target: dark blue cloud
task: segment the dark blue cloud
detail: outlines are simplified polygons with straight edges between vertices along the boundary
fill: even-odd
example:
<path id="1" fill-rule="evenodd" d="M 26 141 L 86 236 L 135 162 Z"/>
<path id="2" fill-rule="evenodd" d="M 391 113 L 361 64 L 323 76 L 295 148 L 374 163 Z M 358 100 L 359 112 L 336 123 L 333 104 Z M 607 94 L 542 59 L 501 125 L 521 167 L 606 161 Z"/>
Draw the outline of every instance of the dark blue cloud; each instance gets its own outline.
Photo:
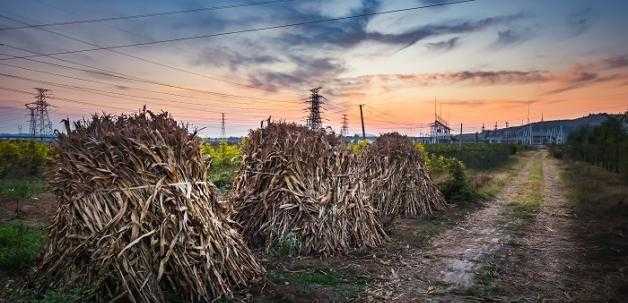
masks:
<path id="1" fill-rule="evenodd" d="M 459 46 L 459 42 L 460 38 L 459 37 L 455 37 L 450 39 L 438 42 L 428 43 L 427 42 L 426 46 L 429 50 L 436 51 L 448 51 L 453 49 Z"/>
<path id="2" fill-rule="evenodd" d="M 336 24 L 326 24 L 322 26 L 314 26 L 302 32 L 297 32 L 288 34 L 280 38 L 285 43 L 291 45 L 323 45 L 342 48 L 352 47 L 362 42 L 369 41 L 376 42 L 392 46 L 398 46 L 407 47 L 429 37 L 432 37 L 449 34 L 457 34 L 468 33 L 482 30 L 493 26 L 507 24 L 528 16 L 522 13 L 517 14 L 497 16 L 476 20 L 458 20 L 435 24 L 431 24 L 420 26 L 408 31 L 400 33 L 391 33 L 371 32 L 367 31 L 366 22 L 356 22 Z"/>
<path id="3" fill-rule="evenodd" d="M 597 11 L 590 7 L 583 9 L 572 13 L 567 16 L 567 25 L 573 36 L 578 36 L 586 32 L 596 23 L 599 18 Z"/>
<path id="4" fill-rule="evenodd" d="M 208 47 L 201 52 L 193 62 L 194 65 L 209 65 L 219 67 L 227 67 L 232 71 L 234 71 L 251 66 L 257 66 L 265 64 L 277 63 L 283 61 L 279 58 L 269 54 L 264 54 L 257 52 L 253 52 L 248 54 L 244 54 L 227 47 L 213 48 Z"/>
<path id="5" fill-rule="evenodd" d="M 498 32 L 497 40 L 493 44 L 493 46 L 499 48 L 512 46 L 517 45 L 523 42 L 532 38 L 533 34 L 530 29 L 509 29 L 503 30 Z"/>
<path id="6" fill-rule="evenodd" d="M 321 85 L 321 82 L 327 79 L 333 79 L 346 70 L 343 62 L 328 57 L 322 58 L 312 58 L 308 56 L 290 56 L 290 60 L 295 64 L 295 68 L 291 71 L 287 72 L 282 72 L 266 70 L 259 71 L 251 75 L 249 80 L 253 86 L 270 90 L 276 90 L 282 88 L 293 88 L 297 87 L 301 89 L 305 87 Z"/>

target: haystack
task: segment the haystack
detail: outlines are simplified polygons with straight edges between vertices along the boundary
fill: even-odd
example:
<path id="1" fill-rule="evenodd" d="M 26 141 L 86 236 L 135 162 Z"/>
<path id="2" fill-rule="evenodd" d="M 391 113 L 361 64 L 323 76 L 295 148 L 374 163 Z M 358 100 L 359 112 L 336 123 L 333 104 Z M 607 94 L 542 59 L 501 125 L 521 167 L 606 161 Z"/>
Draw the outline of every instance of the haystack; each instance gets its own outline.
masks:
<path id="1" fill-rule="evenodd" d="M 243 164 L 236 179 L 231 199 L 236 211 L 235 219 L 242 225 L 243 232 L 255 244 L 265 247 L 267 251 L 277 247 L 288 246 L 293 253 L 305 255 L 324 255 L 343 254 L 357 248 L 379 246 L 386 237 L 372 207 L 365 198 L 365 194 L 357 170 L 356 159 L 340 142 L 339 138 L 322 130 L 311 130 L 306 127 L 282 123 L 271 123 L 264 128 L 252 131 L 249 136 L 249 140 L 243 151 Z"/>
<path id="2" fill-rule="evenodd" d="M 115 299 L 132 302 L 166 302 L 166 293 L 175 293 L 187 301 L 208 301 L 218 296 L 229 295 L 234 287 L 244 285 L 261 274 L 263 270 L 232 225 L 225 208 L 218 202 L 216 188 L 208 180 L 209 159 L 203 157 L 200 151 L 199 139 L 165 113 L 157 114 L 145 111 L 131 116 L 94 116 L 91 121 L 75 122 L 73 131 L 66 120 L 67 134 L 61 134 L 56 143 L 56 166 L 51 183 L 59 203 L 59 209 L 49 230 L 49 235 L 40 266 L 39 280 L 44 286 L 55 287 L 85 286 L 95 290 L 95 297 L 99 302 Z"/>
<path id="3" fill-rule="evenodd" d="M 430 215 L 435 211 L 445 208 L 446 203 L 442 194 L 433 183 L 425 167 L 419 152 L 408 138 L 397 133 L 390 133 L 379 136 L 374 143 L 369 146 L 361 156 L 362 164 L 364 169 L 363 176 L 368 187 L 369 199 L 377 210 L 381 221 L 386 225 L 398 216 L 405 217 L 417 217 Z"/>

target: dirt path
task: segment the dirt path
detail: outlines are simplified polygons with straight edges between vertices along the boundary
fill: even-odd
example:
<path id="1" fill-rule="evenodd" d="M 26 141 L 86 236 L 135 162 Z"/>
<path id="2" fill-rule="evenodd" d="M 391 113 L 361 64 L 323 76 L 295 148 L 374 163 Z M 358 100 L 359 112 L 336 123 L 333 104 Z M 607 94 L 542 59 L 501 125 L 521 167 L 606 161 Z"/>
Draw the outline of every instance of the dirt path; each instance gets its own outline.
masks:
<path id="1" fill-rule="evenodd" d="M 555 302 L 584 301 L 583 295 L 589 292 L 595 286 L 587 283 L 585 277 L 579 275 L 579 260 L 583 259 L 584 248 L 580 247 L 573 232 L 575 223 L 573 215 L 564 194 L 564 190 L 559 179 L 559 171 L 556 160 L 546 157 L 543 168 L 544 180 L 543 202 L 533 223 L 525 229 L 523 237 L 505 250 L 508 254 L 500 256 L 501 260 L 499 280 L 496 284 L 502 293 L 506 293 L 511 297 L 524 302 L 551 301 Z"/>
<path id="2" fill-rule="evenodd" d="M 372 301 L 383 300 L 390 302 L 460 301 L 470 298 L 465 294 L 465 290 L 473 288 L 476 283 L 476 275 L 486 256 L 494 254 L 506 243 L 510 241 L 510 236 L 500 227 L 502 223 L 501 216 L 502 210 L 522 189 L 525 185 L 533 161 L 527 160 L 518 173 L 496 198 L 485 207 L 471 214 L 460 224 L 446 231 L 434 240 L 429 248 L 423 250 L 419 249 L 409 253 L 402 258 L 386 280 L 369 290 Z M 539 152 L 532 157 L 542 156 Z"/>
<path id="3" fill-rule="evenodd" d="M 575 221 L 559 178 L 559 170 L 556 160 L 550 158 L 545 151 L 537 151 L 527 161 L 498 196 L 485 207 L 471 214 L 461 223 L 443 233 L 434 240 L 428 248 L 407 253 L 384 281 L 370 289 L 371 301 L 404 302 L 483 302 L 487 301 L 512 302 L 589 302 L 587 295 L 601 286 L 602 281 L 594 281 L 583 277 L 581 261 L 586 248 L 581 246 L 574 235 Z M 529 217 L 513 215 L 513 207 L 525 200 L 530 193 L 534 176 L 530 176 L 536 164 L 539 177 L 538 202 L 531 208 Z"/>

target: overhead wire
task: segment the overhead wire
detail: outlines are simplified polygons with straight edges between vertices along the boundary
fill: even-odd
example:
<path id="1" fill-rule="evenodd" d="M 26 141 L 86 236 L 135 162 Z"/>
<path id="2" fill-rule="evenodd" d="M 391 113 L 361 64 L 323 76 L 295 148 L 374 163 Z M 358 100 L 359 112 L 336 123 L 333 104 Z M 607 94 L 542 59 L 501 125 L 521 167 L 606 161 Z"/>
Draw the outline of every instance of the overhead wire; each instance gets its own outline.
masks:
<path id="1" fill-rule="evenodd" d="M 118 85 L 118 84 L 72 76 L 51 72 L 24 67 L 0 62 L 0 65 L 8 66 L 14 68 L 51 75 L 81 81 L 106 85 Z M 124 94 L 113 92 L 108 93 L 131 97 L 151 100 L 161 100 L 165 102 L 186 104 L 190 105 L 207 106 L 211 104 L 204 104 L 170 99 L 166 99 L 151 97 L 135 96 L 128 94 Z M 147 92 L 191 99 L 198 99 L 193 97 L 173 93 L 157 91 L 123 85 L 126 88 L 143 91 Z M 246 107 L 236 106 L 227 103 L 227 107 L 248 110 L 275 110 L 272 108 Z M 222 101 L 218 100 L 200 99 L 201 101 L 205 101 L 213 103 Z M 26 79 L 30 81 L 35 79 Z M 287 111 L 292 109 L 283 109 Z"/>
<path id="2" fill-rule="evenodd" d="M 211 11 L 245 7 L 258 6 L 296 1 L 297 0 L 276 0 L 274 1 L 270 1 L 236 4 L 217 6 L 192 9 L 169 11 L 153 13 L 149 13 L 125 16 L 111 17 L 100 18 L 68 21 L 45 23 L 36 24 L 25 26 L 0 28 L 0 31 L 24 29 L 33 28 L 55 26 L 70 25 L 77 24 L 94 23 L 112 21 L 134 19 L 181 14 L 192 13 L 204 11 Z"/>
<path id="3" fill-rule="evenodd" d="M 205 94 L 224 97 L 268 101 L 280 103 L 301 103 L 295 100 L 288 100 L 274 99 L 255 97 L 224 93 L 207 90 L 186 87 L 179 85 L 156 81 L 134 76 L 119 72 L 109 70 L 78 62 L 48 55 L 49 56 L 44 56 L 52 59 L 93 69 L 99 74 L 117 79 L 137 82 L 182 90 L 188 91 L 201 94 Z M 19 58 L 25 60 L 40 63 L 83 72 L 88 73 L 94 73 L 94 71 L 87 70 L 70 66 L 28 58 Z M 0 43 L 2 45 L 14 49 L 35 54 L 39 54 L 36 52 L 4 43 Z M 237 102 L 233 100 L 229 102 Z"/>
<path id="4" fill-rule="evenodd" d="M 145 42 L 124 44 L 67 51 L 60 52 L 48 53 L 45 55 L 60 55 L 80 53 L 96 51 L 106 49 L 115 49 L 142 46 L 146 46 L 190 40 L 194 40 L 245 33 L 274 30 L 319 23 L 331 22 L 361 18 L 377 15 L 383 15 L 411 11 L 440 6 L 443 6 L 473 2 L 478 0 L 464 0 L 462 1 L 444 2 L 398 9 L 370 12 L 347 16 L 332 18 L 326 18 L 299 22 L 279 25 L 260 27 L 215 33 L 182 37 Z M 8 60 L 26 57 L 40 57 L 41 55 L 33 56 L 18 56 L 10 58 L 2 58 L 1 60 Z"/>
<path id="5" fill-rule="evenodd" d="M 216 81 L 227 83 L 244 87 L 262 90 L 267 91 L 261 88 L 255 87 L 250 85 L 237 82 L 209 76 L 178 67 L 169 65 L 145 58 L 127 53 L 114 49 L 102 48 L 102 46 L 98 44 L 94 43 L 78 38 L 62 33 L 44 28 L 38 28 L 38 30 L 44 31 L 67 39 L 85 44 L 93 47 L 100 48 L 106 51 L 116 54 L 124 56 L 147 63 L 170 69 L 176 71 L 186 73 L 197 76 Z M 7 15 L 0 14 L 0 18 L 1 17 L 14 22 L 23 24 L 30 25 L 29 23 L 6 16 Z"/>

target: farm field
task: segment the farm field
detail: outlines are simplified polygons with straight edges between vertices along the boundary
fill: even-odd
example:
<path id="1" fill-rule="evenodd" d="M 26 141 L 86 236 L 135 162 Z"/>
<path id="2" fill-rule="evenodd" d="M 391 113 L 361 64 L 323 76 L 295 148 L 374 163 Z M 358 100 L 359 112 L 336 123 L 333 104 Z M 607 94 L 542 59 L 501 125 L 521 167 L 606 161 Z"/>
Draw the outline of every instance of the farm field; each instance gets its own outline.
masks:
<path id="1" fill-rule="evenodd" d="M 625 210 L 620 202 L 628 197 L 628 187 L 608 172 L 583 163 L 567 163 L 553 158 L 544 150 L 529 150 L 510 155 L 500 164 L 487 168 L 465 169 L 469 183 L 476 195 L 468 201 L 452 203 L 451 207 L 431 218 L 399 220 L 389 231 L 390 239 L 382 247 L 353 251 L 349 255 L 323 258 L 294 255 L 289 248 L 255 252 L 267 272 L 263 283 L 236 292 L 232 301 L 279 302 L 381 302 L 518 300 L 533 301 L 540 299 L 564 301 L 608 300 L 625 296 L 628 289 L 621 287 L 625 275 L 620 269 L 627 265 L 628 243 L 622 235 L 625 230 Z M 4 238 L 8 229 L 26 230 L 33 244 L 25 254 L 23 263 L 34 265 L 38 249 L 45 236 L 44 228 L 51 220 L 56 208 L 54 195 L 38 185 L 34 196 L 21 202 L 22 214 L 18 220 L 13 219 L 15 202 L 3 195 L 0 215 Z M 3 269 L 7 274 L 1 281 L 5 287 L 0 295 L 8 301 L 28 301 L 36 299 L 41 302 L 80 301 L 81 289 L 70 292 L 50 292 L 42 297 L 25 288 L 23 277 L 33 270 L 31 266 Z M 225 181 L 225 194 L 231 182 L 224 172 L 236 170 L 233 158 L 238 156 L 237 147 L 217 146 L 210 151 L 224 167 L 218 169 Z M 591 183 L 584 175 L 596 178 L 595 186 L 603 188 L 611 196 L 594 197 L 580 185 Z M 437 167 L 438 160 L 431 164 L 436 183 L 447 182 L 447 169 Z M 619 210 L 611 224 L 601 229 L 599 219 Z M 604 211 L 586 205 L 593 197 L 606 204 Z M 600 233 L 582 233 L 592 227 Z M 583 170 L 588 171 L 586 175 L 577 174 Z M 7 238 L 0 242 L 7 246 Z"/>
<path id="2" fill-rule="evenodd" d="M 0 2 L 0 303 L 245 303 L 628 302 L 628 38 L 628 1 L 365 0 L 81 1 L 26 0 Z"/>

